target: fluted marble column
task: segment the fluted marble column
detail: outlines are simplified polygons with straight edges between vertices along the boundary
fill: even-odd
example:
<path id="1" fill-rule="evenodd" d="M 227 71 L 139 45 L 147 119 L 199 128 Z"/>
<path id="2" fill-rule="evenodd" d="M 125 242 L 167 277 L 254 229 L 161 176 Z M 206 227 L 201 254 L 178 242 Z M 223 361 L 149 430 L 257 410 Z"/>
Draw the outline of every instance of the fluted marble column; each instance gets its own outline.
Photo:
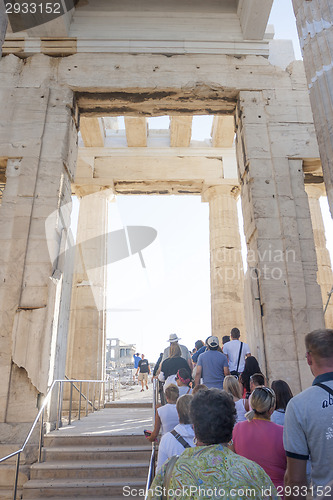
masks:
<path id="1" fill-rule="evenodd" d="M 229 335 L 232 328 L 237 326 L 240 330 L 244 341 L 245 337 L 243 295 L 244 285 L 244 274 L 242 260 L 237 208 L 237 199 L 239 195 L 239 189 L 237 181 L 221 185 L 210 187 L 203 193 L 203 200 L 209 202 L 210 238 L 211 297 L 212 323 L 212 333 L 221 339 L 225 335 Z"/>
<path id="2" fill-rule="evenodd" d="M 321 196 L 325 195 L 324 185 L 306 185 L 306 191 L 308 195 L 315 245 L 318 265 L 317 280 L 321 288 L 323 307 L 326 305 L 329 293 L 333 285 L 333 276 L 329 252 L 326 246 L 326 241 L 324 224 L 319 200 Z M 327 308 L 325 315 L 325 323 L 327 328 L 333 328 L 333 297 L 332 297 Z"/>
<path id="3" fill-rule="evenodd" d="M 105 366 L 105 345 L 106 341 L 105 320 L 106 272 L 107 223 L 109 190 L 106 190 L 87 195 L 81 195 L 76 246 L 76 250 L 72 294 L 70 324 L 68 345 L 66 374 L 69 378 L 82 379 L 103 379 Z"/>
<path id="4" fill-rule="evenodd" d="M 293 5 L 296 18 L 299 37 L 302 50 L 315 126 L 323 169 L 324 178 L 331 214 L 333 214 L 333 91 L 333 63 L 332 59 L 333 49 L 333 3 L 329 0 L 293 0 Z"/>

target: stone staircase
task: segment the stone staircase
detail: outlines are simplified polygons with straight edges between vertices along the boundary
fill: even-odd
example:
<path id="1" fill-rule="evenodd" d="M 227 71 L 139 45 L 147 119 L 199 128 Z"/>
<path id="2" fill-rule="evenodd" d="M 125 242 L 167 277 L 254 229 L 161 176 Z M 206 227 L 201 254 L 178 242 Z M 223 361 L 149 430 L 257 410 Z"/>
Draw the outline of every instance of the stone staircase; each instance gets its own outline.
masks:
<path id="1" fill-rule="evenodd" d="M 95 435 L 63 436 L 59 433 L 45 436 L 43 452 L 43 462 L 34 464 L 30 470 L 30 480 L 23 485 L 23 500 L 41 499 L 41 498 L 50 500 L 65 499 L 69 500 L 82 497 L 86 500 L 106 499 L 111 497 L 115 500 L 123 498 L 123 487 L 126 486 L 130 489 L 145 490 L 151 452 L 151 445 L 142 435 Z M 137 498 L 139 494 L 132 493 Z M 132 499 L 132 494 L 126 496 Z"/>

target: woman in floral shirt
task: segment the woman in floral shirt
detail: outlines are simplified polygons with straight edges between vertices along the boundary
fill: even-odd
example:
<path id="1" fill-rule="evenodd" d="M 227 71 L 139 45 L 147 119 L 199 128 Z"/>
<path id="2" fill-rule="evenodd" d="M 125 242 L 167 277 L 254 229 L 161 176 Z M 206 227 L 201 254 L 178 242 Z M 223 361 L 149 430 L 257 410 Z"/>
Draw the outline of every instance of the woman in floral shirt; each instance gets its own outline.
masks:
<path id="1" fill-rule="evenodd" d="M 219 389 L 200 390 L 193 398 L 190 414 L 196 438 L 197 447 L 185 449 L 175 464 L 166 490 L 163 496 L 163 483 L 168 461 L 156 476 L 149 491 L 148 499 L 152 500 L 166 498 L 173 500 L 185 499 L 190 500 L 220 498 L 238 500 L 277 500 L 278 498 L 276 490 L 271 480 L 261 467 L 253 462 L 236 454 L 228 448 L 236 418 L 236 412 L 233 400 L 226 392 Z"/>

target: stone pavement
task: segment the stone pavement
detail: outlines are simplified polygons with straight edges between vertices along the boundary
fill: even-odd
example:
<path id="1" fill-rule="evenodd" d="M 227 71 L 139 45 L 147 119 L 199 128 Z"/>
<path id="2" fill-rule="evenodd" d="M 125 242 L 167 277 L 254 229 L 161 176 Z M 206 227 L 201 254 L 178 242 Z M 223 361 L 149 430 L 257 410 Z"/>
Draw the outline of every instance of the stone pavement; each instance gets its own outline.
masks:
<path id="1" fill-rule="evenodd" d="M 57 431 L 53 431 L 48 435 L 51 435 L 59 433 L 64 436 L 87 435 L 97 436 L 120 435 L 142 435 L 145 428 L 152 429 L 153 421 L 153 412 L 152 407 L 146 408 L 139 408 L 135 407 L 135 403 L 152 403 L 153 394 L 152 385 L 153 384 L 149 383 L 149 389 L 142 393 L 140 392 L 141 386 L 136 385 L 131 387 L 131 389 L 121 391 L 121 399 L 114 402 L 115 406 L 120 402 L 124 402 L 128 405 L 123 408 L 106 408 L 90 414 L 86 417 L 82 417 L 80 421 L 73 421 L 70 426 L 66 425 Z"/>

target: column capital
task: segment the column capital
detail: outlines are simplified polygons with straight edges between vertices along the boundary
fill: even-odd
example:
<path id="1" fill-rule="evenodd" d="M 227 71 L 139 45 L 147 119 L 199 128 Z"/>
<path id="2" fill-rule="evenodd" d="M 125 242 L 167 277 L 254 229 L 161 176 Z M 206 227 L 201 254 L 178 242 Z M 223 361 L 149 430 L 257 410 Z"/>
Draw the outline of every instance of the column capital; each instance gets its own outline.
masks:
<path id="1" fill-rule="evenodd" d="M 309 198 L 315 199 L 319 199 L 321 196 L 325 196 L 326 194 L 324 182 L 319 184 L 305 184 L 305 190 Z"/>
<path id="2" fill-rule="evenodd" d="M 231 179 L 218 185 L 212 186 L 204 186 L 202 193 L 202 202 L 208 202 L 217 197 L 222 196 L 228 196 L 232 197 L 236 200 L 238 199 L 240 192 L 240 187 L 238 181 L 235 179 Z"/>
<path id="3" fill-rule="evenodd" d="M 83 184 L 85 185 L 79 184 L 73 184 L 72 187 L 72 194 L 77 196 L 78 198 L 82 198 L 89 195 L 100 195 L 107 198 L 108 201 L 110 201 L 115 197 L 113 189 L 108 186 L 102 187 L 104 186 L 99 186 L 91 184 Z"/>

